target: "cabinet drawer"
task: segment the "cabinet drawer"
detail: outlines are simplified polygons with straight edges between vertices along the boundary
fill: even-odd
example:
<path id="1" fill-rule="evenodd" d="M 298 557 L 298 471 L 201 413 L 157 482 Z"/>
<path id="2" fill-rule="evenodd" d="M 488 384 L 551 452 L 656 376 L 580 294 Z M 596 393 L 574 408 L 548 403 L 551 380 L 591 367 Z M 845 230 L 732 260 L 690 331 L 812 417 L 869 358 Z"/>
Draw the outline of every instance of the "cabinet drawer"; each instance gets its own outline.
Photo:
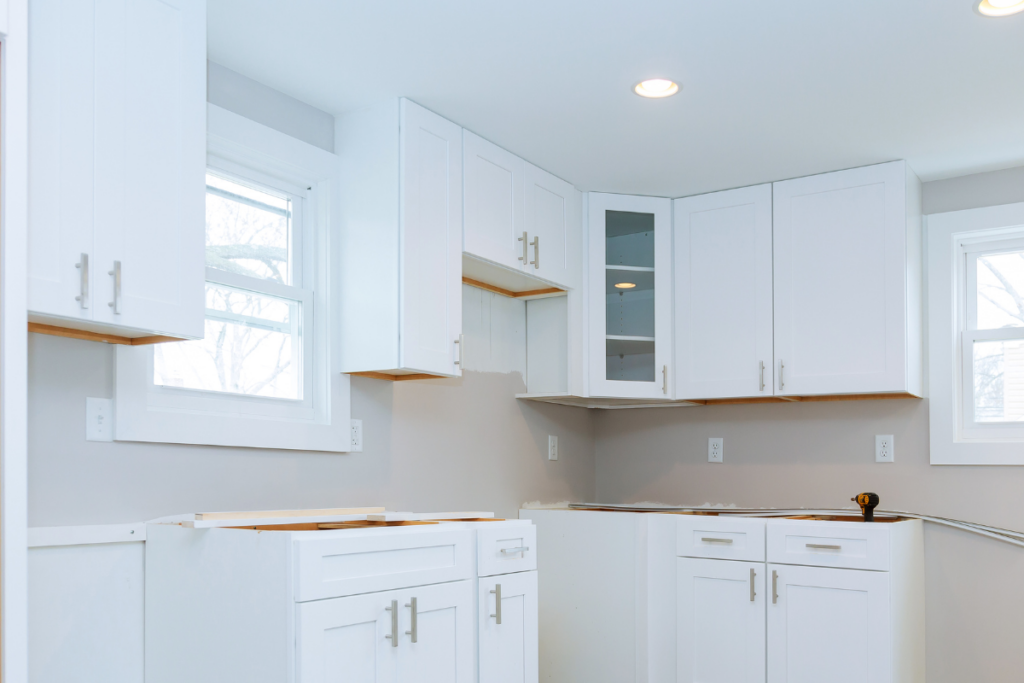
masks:
<path id="1" fill-rule="evenodd" d="M 536 529 L 533 525 L 521 525 L 493 527 L 488 524 L 477 530 L 478 576 L 487 576 L 532 570 L 536 569 L 537 548 Z"/>
<path id="2" fill-rule="evenodd" d="M 295 598 L 298 602 L 366 593 L 466 579 L 473 577 L 472 554 L 472 530 L 436 531 L 413 527 L 408 529 L 388 529 L 360 532 L 349 530 L 334 532 L 315 532 L 315 536 L 298 538 L 295 543 Z"/>
<path id="3" fill-rule="evenodd" d="M 765 561 L 765 521 L 761 519 L 692 515 L 680 515 L 678 519 L 677 534 L 677 556 L 748 561 Z"/>
<path id="4" fill-rule="evenodd" d="M 775 521 L 767 523 L 767 562 L 826 567 L 888 571 L 890 566 L 889 531 L 885 523 L 870 524 L 847 522 L 817 523 L 793 520 L 789 521 Z"/>

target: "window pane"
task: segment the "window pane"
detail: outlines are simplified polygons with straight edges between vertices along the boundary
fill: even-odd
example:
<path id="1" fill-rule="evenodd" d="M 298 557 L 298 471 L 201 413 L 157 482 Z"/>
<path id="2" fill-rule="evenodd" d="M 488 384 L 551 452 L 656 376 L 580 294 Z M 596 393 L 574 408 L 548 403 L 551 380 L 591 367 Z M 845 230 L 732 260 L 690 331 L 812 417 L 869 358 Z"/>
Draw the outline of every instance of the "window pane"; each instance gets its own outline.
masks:
<path id="1" fill-rule="evenodd" d="M 992 254 L 977 257 L 977 329 L 992 329 L 1024 326 L 1024 252 Z"/>
<path id="2" fill-rule="evenodd" d="M 975 342 L 973 348 L 974 404 L 975 422 L 1013 422 L 1024 421 L 1024 340 Z"/>
<path id="3" fill-rule="evenodd" d="M 209 267 L 249 276 L 272 280 L 285 284 L 291 284 L 290 261 L 291 201 L 211 174 L 207 174 L 206 215 L 206 260 Z"/>
<path id="4" fill-rule="evenodd" d="M 302 399 L 302 345 L 300 325 L 301 303 L 294 301 L 207 283 L 206 288 L 207 315 L 204 340 L 154 345 L 154 380 L 157 385 L 267 397 L 293 399 Z"/>

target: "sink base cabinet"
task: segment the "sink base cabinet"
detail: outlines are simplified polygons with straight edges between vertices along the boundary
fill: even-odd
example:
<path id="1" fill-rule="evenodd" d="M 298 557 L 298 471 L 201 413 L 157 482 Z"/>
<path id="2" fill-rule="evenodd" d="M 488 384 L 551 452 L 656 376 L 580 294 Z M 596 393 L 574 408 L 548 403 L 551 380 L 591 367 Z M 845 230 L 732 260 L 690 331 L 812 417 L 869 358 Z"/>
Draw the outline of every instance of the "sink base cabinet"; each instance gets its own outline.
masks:
<path id="1" fill-rule="evenodd" d="M 297 679 L 298 683 L 328 683 L 342 677 L 352 683 L 389 683 L 393 682 L 458 683 L 473 681 L 473 631 L 475 623 L 473 612 L 473 580 L 303 603 L 296 607 Z M 393 623 L 392 604 L 397 610 Z"/>

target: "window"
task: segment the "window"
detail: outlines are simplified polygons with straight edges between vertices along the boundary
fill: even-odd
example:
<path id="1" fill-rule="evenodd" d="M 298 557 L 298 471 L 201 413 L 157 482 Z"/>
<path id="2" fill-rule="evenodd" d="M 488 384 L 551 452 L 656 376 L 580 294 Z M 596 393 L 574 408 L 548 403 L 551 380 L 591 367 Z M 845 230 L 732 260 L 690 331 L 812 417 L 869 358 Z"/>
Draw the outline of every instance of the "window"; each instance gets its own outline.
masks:
<path id="1" fill-rule="evenodd" d="M 309 326 L 311 291 L 303 288 L 301 261 L 302 231 L 293 228 L 301 224 L 302 197 L 212 171 L 207 175 L 206 204 L 206 259 L 207 267 L 205 339 L 196 341 L 160 345 L 154 348 L 154 382 L 160 386 L 301 401 L 304 393 L 304 359 L 309 356 L 302 329 Z"/>
<path id="2" fill-rule="evenodd" d="M 331 343 L 332 309 L 330 303 L 330 200 L 338 163 L 334 155 L 211 105 L 208 111 L 208 152 L 206 186 L 206 246 L 205 332 L 204 339 L 116 349 L 115 398 L 115 438 L 119 440 L 345 452 L 350 450 L 349 377 L 335 371 L 337 350 Z"/>
<path id="3" fill-rule="evenodd" d="M 1024 464 L 1024 203 L 934 215 L 927 218 L 928 284 L 930 449 L 932 464 Z"/>

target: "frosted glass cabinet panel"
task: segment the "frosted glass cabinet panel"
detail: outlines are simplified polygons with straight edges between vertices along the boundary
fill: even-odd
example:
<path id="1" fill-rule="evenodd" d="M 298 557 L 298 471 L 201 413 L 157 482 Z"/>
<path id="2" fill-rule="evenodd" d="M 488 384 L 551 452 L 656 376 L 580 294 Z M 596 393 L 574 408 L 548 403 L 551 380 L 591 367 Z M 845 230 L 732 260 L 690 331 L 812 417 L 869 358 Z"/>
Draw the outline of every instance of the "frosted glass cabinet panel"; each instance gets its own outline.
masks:
<path id="1" fill-rule="evenodd" d="M 591 344 L 591 395 L 598 396 L 648 398 L 671 398 L 672 392 L 668 364 L 671 353 L 671 305 L 670 202 L 666 199 L 592 193 L 589 197 L 590 228 Z"/>

